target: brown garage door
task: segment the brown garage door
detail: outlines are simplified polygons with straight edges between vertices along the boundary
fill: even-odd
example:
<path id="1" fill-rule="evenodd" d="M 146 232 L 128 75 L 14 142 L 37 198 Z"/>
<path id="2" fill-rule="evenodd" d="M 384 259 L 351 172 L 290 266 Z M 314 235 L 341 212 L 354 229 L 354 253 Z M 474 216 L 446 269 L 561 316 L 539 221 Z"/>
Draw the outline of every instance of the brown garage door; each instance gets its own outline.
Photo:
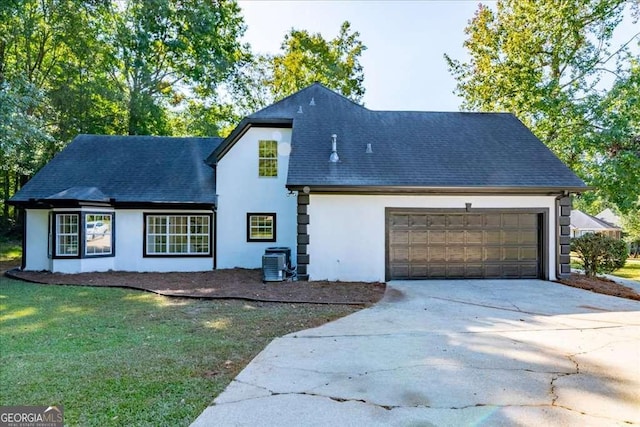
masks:
<path id="1" fill-rule="evenodd" d="M 388 210 L 387 249 L 387 278 L 392 279 L 458 278 L 539 278 L 541 273 L 540 228 L 539 213 L 532 213 L 497 211 L 487 211 L 478 213 L 458 212 L 436 212 L 418 209 L 409 211 Z"/>

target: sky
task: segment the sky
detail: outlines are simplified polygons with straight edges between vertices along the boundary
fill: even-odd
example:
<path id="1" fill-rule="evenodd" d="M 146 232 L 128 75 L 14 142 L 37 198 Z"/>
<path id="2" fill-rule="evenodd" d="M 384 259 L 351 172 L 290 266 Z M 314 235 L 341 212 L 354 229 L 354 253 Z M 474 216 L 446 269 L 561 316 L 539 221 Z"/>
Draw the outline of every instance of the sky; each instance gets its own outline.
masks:
<path id="1" fill-rule="evenodd" d="M 364 83 L 366 91 L 363 100 L 366 107 L 374 110 L 457 111 L 462 101 L 453 93 L 456 83 L 448 70 L 444 57 L 445 52 L 454 59 L 467 59 L 463 44 L 465 38 L 464 29 L 478 7 L 479 0 L 367 1 L 340 0 L 326 1 L 271 1 L 239 0 L 247 28 L 244 41 L 250 43 L 255 53 L 277 53 L 285 35 L 292 28 L 321 33 L 326 40 L 336 37 L 343 21 L 350 21 L 352 30 L 360 32 L 360 39 L 367 48 L 359 60 L 364 69 Z M 622 38 L 638 30 L 628 19 L 619 32 Z M 482 1 L 486 5 L 493 6 L 494 1 Z"/>

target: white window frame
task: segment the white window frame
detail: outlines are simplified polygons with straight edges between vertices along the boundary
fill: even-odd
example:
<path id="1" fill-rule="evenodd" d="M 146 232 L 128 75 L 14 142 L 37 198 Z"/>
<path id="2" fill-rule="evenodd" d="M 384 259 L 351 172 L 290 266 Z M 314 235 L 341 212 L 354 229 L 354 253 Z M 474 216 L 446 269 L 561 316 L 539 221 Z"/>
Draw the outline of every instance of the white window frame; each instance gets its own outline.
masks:
<path id="1" fill-rule="evenodd" d="M 79 213 L 55 213 L 55 249 L 54 251 L 55 257 L 64 258 L 78 257 L 80 253 L 80 217 Z M 73 239 L 75 238 L 75 252 L 68 252 L 62 249 L 66 247 L 71 249 L 74 245 Z M 62 243 L 66 238 L 70 238 L 71 242 Z M 64 220 L 69 220 L 73 218 L 75 219 L 75 223 L 72 221 L 67 222 Z M 70 227 L 67 229 L 63 229 L 66 227 Z"/>
<path id="2" fill-rule="evenodd" d="M 212 219 L 210 214 L 192 214 L 170 213 L 165 214 L 145 213 L 144 252 L 144 257 L 204 257 L 211 256 L 212 232 Z M 183 246 L 185 251 L 176 251 L 177 246 Z M 206 251 L 197 250 L 204 247 Z"/>
<path id="3" fill-rule="evenodd" d="M 278 178 L 278 142 L 274 140 L 258 140 L 258 176 L 261 178 Z M 265 154 L 266 148 L 263 149 L 263 145 L 267 144 L 275 146 L 275 154 Z"/>
<path id="4" fill-rule="evenodd" d="M 253 212 L 251 213 L 247 213 L 247 242 L 275 242 L 277 239 L 277 214 L 272 212 L 266 213 L 257 213 Z M 266 230 L 271 230 L 271 237 L 265 237 L 261 235 L 258 237 L 253 236 L 254 231 L 263 232 Z M 266 218 L 271 217 L 271 225 L 269 228 L 261 222 L 260 218 Z"/>

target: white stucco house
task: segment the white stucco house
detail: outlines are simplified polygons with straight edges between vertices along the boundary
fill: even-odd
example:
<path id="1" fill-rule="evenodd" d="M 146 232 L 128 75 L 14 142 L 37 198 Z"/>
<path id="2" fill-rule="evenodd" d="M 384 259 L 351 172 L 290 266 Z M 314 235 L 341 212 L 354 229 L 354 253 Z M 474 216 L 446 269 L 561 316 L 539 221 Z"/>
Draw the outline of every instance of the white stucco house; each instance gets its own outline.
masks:
<path id="1" fill-rule="evenodd" d="M 72 273 L 90 271 L 199 271 L 216 269 L 261 267 L 261 256 L 268 247 L 289 247 L 300 278 L 374 281 L 427 278 L 533 278 L 552 279 L 569 273 L 569 237 L 570 195 L 588 188 L 512 114 L 494 113 L 372 111 L 345 98 L 317 83 L 242 120 L 226 139 L 79 135 L 9 201 L 26 211 L 23 269 Z"/>

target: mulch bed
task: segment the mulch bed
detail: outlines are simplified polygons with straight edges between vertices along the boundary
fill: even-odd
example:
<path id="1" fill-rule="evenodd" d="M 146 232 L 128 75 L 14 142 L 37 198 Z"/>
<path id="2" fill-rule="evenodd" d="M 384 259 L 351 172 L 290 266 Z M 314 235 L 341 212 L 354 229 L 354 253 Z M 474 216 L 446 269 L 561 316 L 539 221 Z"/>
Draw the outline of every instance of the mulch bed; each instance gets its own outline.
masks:
<path id="1" fill-rule="evenodd" d="M 241 269 L 218 270 L 203 272 L 148 273 L 116 272 L 68 274 L 14 270 L 7 271 L 7 276 L 18 279 L 41 284 L 122 287 L 140 289 L 167 296 L 207 298 L 227 298 L 274 302 L 369 305 L 378 302 L 384 294 L 385 283 L 308 281 L 262 282 L 261 270 Z"/>
<path id="2" fill-rule="evenodd" d="M 582 274 L 572 273 L 569 279 L 559 280 L 558 282 L 568 286 L 574 287 L 599 293 L 608 295 L 640 301 L 640 294 L 631 288 L 614 282 L 608 279 L 599 277 L 588 277 Z"/>

